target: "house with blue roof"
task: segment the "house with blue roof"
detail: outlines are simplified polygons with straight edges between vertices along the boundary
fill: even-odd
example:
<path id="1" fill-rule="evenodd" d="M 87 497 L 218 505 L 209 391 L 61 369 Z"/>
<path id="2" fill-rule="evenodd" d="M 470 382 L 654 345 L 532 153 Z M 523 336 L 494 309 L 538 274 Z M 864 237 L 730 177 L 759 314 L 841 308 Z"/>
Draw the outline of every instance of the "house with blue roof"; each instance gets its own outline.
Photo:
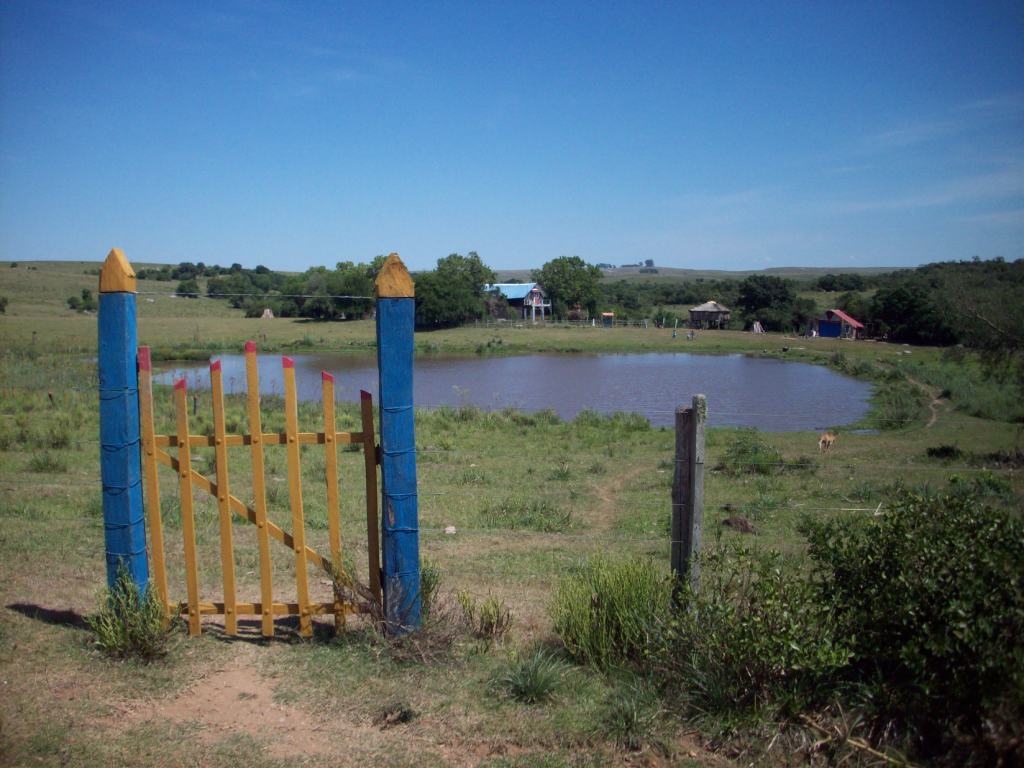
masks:
<path id="1" fill-rule="evenodd" d="M 533 322 L 537 322 L 537 312 L 540 311 L 540 320 L 545 321 L 545 313 L 550 316 L 551 308 L 551 303 L 538 283 L 496 283 L 494 284 L 485 284 L 484 291 L 497 293 L 507 300 L 509 307 L 518 311 L 520 318 L 525 320 L 529 317 Z"/>

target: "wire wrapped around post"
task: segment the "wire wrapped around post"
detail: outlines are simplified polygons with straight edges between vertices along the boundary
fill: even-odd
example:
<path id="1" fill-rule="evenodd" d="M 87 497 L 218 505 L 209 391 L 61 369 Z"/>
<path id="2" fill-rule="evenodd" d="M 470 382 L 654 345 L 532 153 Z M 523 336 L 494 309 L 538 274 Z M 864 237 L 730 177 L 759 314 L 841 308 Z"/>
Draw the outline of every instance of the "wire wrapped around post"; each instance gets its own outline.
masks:
<path id="1" fill-rule="evenodd" d="M 100 436 L 100 457 L 107 585 L 113 587 L 123 567 L 140 591 L 148 588 L 149 574 L 144 517 L 140 447 L 139 395 L 136 362 L 137 333 L 136 276 L 120 249 L 112 249 L 108 255 L 100 272 L 99 289 L 98 333 L 99 350 L 98 359 Z"/>
<path id="2" fill-rule="evenodd" d="M 414 414 L 413 407 L 413 336 L 415 311 L 414 284 L 399 256 L 393 253 L 386 260 L 376 280 L 377 306 L 377 341 L 380 397 L 379 404 L 383 513 L 381 518 L 383 589 L 387 630 L 398 635 L 420 625 L 421 615 L 418 508 Z"/>

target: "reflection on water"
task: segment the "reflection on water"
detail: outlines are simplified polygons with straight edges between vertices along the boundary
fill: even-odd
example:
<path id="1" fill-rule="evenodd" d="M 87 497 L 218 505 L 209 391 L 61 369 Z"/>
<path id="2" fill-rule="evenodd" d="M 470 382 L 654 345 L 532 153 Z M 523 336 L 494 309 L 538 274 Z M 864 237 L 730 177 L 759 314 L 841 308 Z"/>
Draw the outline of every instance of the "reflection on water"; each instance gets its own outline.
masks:
<path id="1" fill-rule="evenodd" d="M 656 426 L 672 425 L 675 406 L 688 405 L 696 392 L 708 395 L 710 425 L 752 426 L 771 431 L 814 429 L 856 421 L 866 413 L 871 385 L 815 365 L 736 355 L 713 356 L 678 353 L 543 355 L 474 358 L 435 356 L 415 360 L 414 395 L 417 407 L 472 404 L 491 410 L 511 406 L 530 412 L 551 407 L 565 420 L 588 408 L 604 413 L 630 411 L 641 413 Z M 338 400 L 357 400 L 361 388 L 377 394 L 377 371 L 374 357 L 312 354 L 294 356 L 300 400 L 320 400 L 321 393 L 320 370 L 334 373 Z M 283 380 L 280 356 L 261 355 L 258 360 L 263 394 L 283 394 Z M 165 385 L 184 375 L 192 388 L 210 388 L 207 365 L 166 369 L 154 378 Z M 245 392 L 244 355 L 221 356 L 226 392 Z"/>

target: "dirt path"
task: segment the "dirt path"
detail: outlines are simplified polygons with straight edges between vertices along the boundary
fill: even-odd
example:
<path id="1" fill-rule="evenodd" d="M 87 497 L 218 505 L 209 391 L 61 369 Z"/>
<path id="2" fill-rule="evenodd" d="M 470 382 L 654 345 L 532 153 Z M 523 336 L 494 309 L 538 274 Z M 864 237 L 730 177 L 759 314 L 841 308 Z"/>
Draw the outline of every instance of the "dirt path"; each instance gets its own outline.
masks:
<path id="1" fill-rule="evenodd" d="M 275 681 L 260 672 L 261 653 L 267 652 L 245 642 L 238 642 L 229 662 L 198 678 L 189 687 L 169 698 L 130 703 L 124 706 L 118 719 L 119 723 L 148 724 L 174 723 L 196 725 L 195 737 L 204 744 L 211 745 L 242 732 L 262 744 L 267 754 L 276 757 L 330 753 L 330 739 L 311 737 L 312 734 L 336 730 L 337 726 L 296 707 L 274 700 Z M 346 724 L 346 732 L 355 726 Z"/>
<path id="2" fill-rule="evenodd" d="M 616 475 L 597 485 L 595 490 L 599 500 L 598 506 L 593 510 L 594 514 L 590 522 L 594 531 L 607 531 L 612 529 L 618 514 L 617 502 L 623 488 L 646 471 L 648 467 L 637 467 Z"/>
<path id="3" fill-rule="evenodd" d="M 925 430 L 931 428 L 937 421 L 939 410 L 947 401 L 939 396 L 939 389 L 925 384 L 908 376 L 907 380 L 921 390 L 928 396 L 930 401 L 928 405 L 930 413 L 930 417 L 925 426 Z"/>

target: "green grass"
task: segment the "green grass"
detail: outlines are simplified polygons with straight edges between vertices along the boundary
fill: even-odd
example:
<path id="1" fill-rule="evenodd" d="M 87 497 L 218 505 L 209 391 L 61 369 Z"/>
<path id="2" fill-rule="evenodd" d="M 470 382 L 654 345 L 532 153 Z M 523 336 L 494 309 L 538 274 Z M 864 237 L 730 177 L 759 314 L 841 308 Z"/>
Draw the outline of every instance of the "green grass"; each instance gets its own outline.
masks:
<path id="1" fill-rule="evenodd" d="M 226 643 L 211 634 L 179 644 L 167 659 L 145 667 L 112 663 L 90 647 L 89 634 L 61 610 L 85 616 L 104 582 L 95 365 L 96 317 L 67 311 L 63 299 L 96 284 L 95 263 L 40 264 L 32 271 L 0 267 L 0 293 L 12 299 L 0 326 L 0 675 L 8 683 L 0 700 L 0 763 L 55 765 L 230 764 L 241 756 L 258 767 L 294 763 L 261 750 L 253 736 L 203 727 L 210 741 L 195 739 L 195 727 L 171 723 L 148 726 L 119 717 L 111 701 L 132 709 L 170 696 L 237 662 L 319 729 L 314 740 L 371 764 L 425 765 L 472 761 L 497 765 L 617 764 L 632 743 L 673 742 L 691 727 L 653 713 L 642 696 L 590 666 L 572 667 L 544 706 L 527 706 L 492 691 L 487 682 L 506 669 L 508 649 L 547 648 L 556 622 L 548 611 L 559 574 L 580 572 L 581 559 L 597 554 L 641 563 L 655 580 L 667 571 L 674 434 L 629 415 L 606 417 L 588 412 L 567 423 L 548 413 L 449 408 L 415 413 L 418 445 L 420 494 L 421 551 L 435 564 L 442 591 L 492 597 L 515 618 L 502 644 L 456 643 L 445 660 L 424 665 L 393 660 L 355 619 L 339 639 L 257 645 Z M 963 403 L 989 396 L 981 376 L 973 389 L 949 383 L 953 403 L 941 407 L 935 427 L 924 429 L 927 410 L 916 409 L 905 428 L 870 434 L 841 431 L 833 453 L 819 455 L 816 432 L 758 434 L 764 454 L 800 468 L 764 474 L 720 470 L 741 434 L 729 428 L 707 432 L 704 539 L 708 551 L 738 541 L 786 554 L 803 548 L 796 526 L 805 513 L 826 520 L 849 508 L 871 516 L 894 485 L 943 487 L 955 482 L 984 483 L 994 504 L 1024 508 L 1022 473 L 986 456 L 1015 456 L 1022 439 L 1016 424 L 974 416 L 1004 407 L 1001 401 L 974 411 Z M 933 349 L 854 343 L 702 331 L 693 342 L 673 341 L 669 330 L 528 328 L 456 329 L 416 335 L 419 353 L 472 353 L 490 343 L 488 354 L 587 351 L 675 351 L 755 354 L 831 365 L 834 352 L 843 351 L 843 365 L 881 383 L 891 370 L 933 387 L 957 364 Z M 366 351 L 374 342 L 372 322 L 326 324 L 249 320 L 220 302 L 140 296 L 140 340 L 168 355 L 205 355 L 255 339 L 266 349 Z M 368 578 L 361 454 L 340 451 L 343 547 L 357 579 Z M 222 594 L 217 506 L 199 492 L 195 496 L 201 595 L 216 600 Z M 163 466 L 159 478 L 172 597 L 185 597 L 178 478 Z M 308 544 L 327 552 L 322 446 L 302 448 Z M 253 528 L 235 519 L 236 568 L 240 596 L 258 598 L 258 548 Z M 290 530 L 284 448 L 267 448 L 270 518 Z M 271 555 L 275 595 L 294 596 L 293 553 L 275 542 Z M 249 450 L 230 449 L 232 490 L 244 500 L 252 494 Z M 385 701 L 404 701 L 418 716 L 384 731 L 372 725 L 376 708 Z M 157 432 L 174 431 L 170 390 L 155 388 Z M 752 518 L 758 531 L 753 537 L 722 528 L 721 519 L 739 513 Z M 266 430 L 284 427 L 281 398 L 264 397 Z M 231 430 L 245 431 L 244 400 L 231 396 L 225 405 Z M 302 404 L 299 429 L 320 429 L 317 405 Z M 198 432 L 212 426 L 209 393 L 199 393 Z M 339 428 L 359 428 L 355 406 L 338 404 Z M 958 445 L 962 458 L 930 459 L 928 447 Z M 29 463 L 45 453 L 66 471 L 31 471 Z M 318 599 L 330 595 L 331 587 L 312 569 L 309 582 Z M 211 449 L 196 450 L 196 468 L 212 472 Z M 578 613 L 590 607 L 590 593 L 564 605 Z M 437 733 L 445 733 L 447 754 L 437 746 Z"/>

